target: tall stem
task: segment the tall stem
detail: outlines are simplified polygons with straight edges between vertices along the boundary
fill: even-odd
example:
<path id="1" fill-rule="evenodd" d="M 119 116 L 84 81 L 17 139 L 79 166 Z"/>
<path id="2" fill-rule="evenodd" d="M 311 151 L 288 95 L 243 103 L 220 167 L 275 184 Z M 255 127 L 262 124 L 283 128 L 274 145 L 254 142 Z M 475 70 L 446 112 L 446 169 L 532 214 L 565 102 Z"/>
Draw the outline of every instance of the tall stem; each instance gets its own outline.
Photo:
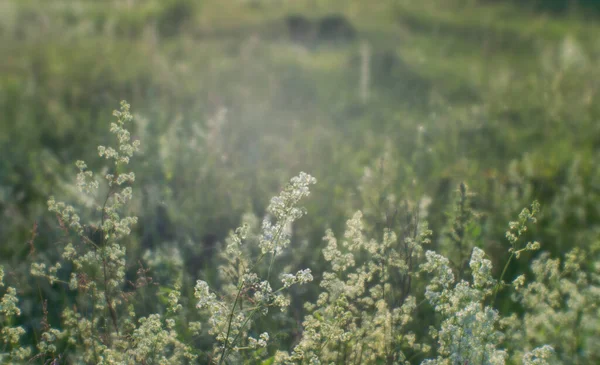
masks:
<path id="1" fill-rule="evenodd" d="M 514 255 L 514 249 L 506 263 L 499 279 L 499 281 L 494 292 L 494 296 L 492 300 L 491 305 L 493 306 L 496 300 L 496 298 L 502 284 L 503 279 L 505 275 L 509 265 Z"/>

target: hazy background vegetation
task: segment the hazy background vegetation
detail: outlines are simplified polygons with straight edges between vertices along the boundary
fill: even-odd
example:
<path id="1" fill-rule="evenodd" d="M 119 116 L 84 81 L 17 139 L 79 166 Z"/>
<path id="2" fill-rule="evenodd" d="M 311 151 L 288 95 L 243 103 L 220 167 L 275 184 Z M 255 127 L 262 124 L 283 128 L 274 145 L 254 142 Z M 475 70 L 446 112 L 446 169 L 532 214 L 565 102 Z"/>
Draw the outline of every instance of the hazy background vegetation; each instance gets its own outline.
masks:
<path id="1" fill-rule="evenodd" d="M 597 1 L 406 0 L 384 1 L 336 0 L 207 0 L 49 1 L 5 0 L 0 4 L 0 263 L 7 265 L 7 281 L 18 288 L 25 328 L 38 329 L 42 314 L 40 297 L 49 299 L 50 320 L 55 324 L 66 290 L 41 284 L 40 292 L 27 274 L 32 257 L 50 260 L 58 255 L 56 219 L 47 212 L 46 200 L 50 194 L 67 199 L 72 195 L 76 159 L 84 159 L 93 170 L 100 164 L 95 147 L 109 139 L 110 114 L 122 98 L 130 102 L 136 117 L 133 134 L 142 141 L 142 154 L 132 166 L 136 173 L 134 213 L 141 218 L 127 246 L 132 278 L 141 262 L 158 284 L 180 274 L 189 284 L 199 277 L 215 281 L 215 270 L 208 265 L 229 230 L 236 227 L 245 213 L 252 212 L 261 218 L 270 198 L 291 177 L 304 170 L 319 179 L 307 204 L 309 214 L 294 227 L 293 255 L 286 265 L 319 269 L 323 262 L 320 252 L 326 227 L 339 233 L 353 212 L 362 208 L 374 227 L 385 225 L 396 210 L 410 212 L 417 204 L 427 201 L 434 248 L 443 246 L 454 194 L 461 181 L 471 188 L 473 206 L 485 224 L 470 237 L 491 255 L 496 268 L 501 268 L 508 255 L 504 235 L 506 223 L 535 198 L 542 204 L 542 218 L 532 235 L 556 255 L 578 246 L 590 248 L 598 242 L 600 224 L 600 100 L 600 7 Z M 146 311 L 152 312 L 153 301 L 148 299 Z M 513 305 L 507 297 L 499 307 Z M 509 271 L 527 270 L 514 264 Z M 296 295 L 312 297 L 310 290 Z"/>

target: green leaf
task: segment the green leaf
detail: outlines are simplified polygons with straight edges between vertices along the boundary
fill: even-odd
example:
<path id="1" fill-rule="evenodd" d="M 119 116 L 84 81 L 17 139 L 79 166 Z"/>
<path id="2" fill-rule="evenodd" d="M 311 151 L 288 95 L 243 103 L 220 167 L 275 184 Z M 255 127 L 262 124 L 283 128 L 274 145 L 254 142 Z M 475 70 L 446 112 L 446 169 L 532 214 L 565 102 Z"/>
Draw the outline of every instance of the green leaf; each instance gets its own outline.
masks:
<path id="1" fill-rule="evenodd" d="M 274 359 L 275 357 L 273 356 L 267 359 L 262 362 L 261 361 L 261 365 L 272 365 L 274 363 Z"/>

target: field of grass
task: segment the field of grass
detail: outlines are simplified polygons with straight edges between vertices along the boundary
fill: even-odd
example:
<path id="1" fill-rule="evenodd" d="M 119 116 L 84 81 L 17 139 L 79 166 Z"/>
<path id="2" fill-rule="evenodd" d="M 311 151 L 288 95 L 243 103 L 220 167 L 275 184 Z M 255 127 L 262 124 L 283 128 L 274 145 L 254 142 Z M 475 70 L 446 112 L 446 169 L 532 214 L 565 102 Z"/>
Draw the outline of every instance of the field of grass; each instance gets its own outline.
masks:
<path id="1" fill-rule="evenodd" d="M 433 0 L 424 1 L 296 0 L 186 0 L 60 1 L 6 0 L 0 3 L 0 258 L 5 284 L 16 288 L 22 314 L 9 324 L 24 327 L 23 346 L 36 346 L 45 324 L 62 329 L 61 312 L 81 299 L 64 285 L 50 284 L 30 274 L 32 261 L 53 265 L 62 255 L 65 238 L 46 202 L 51 195 L 79 208 L 82 221 L 99 227 L 104 219 L 77 190 L 75 160 L 84 160 L 100 177 L 109 172 L 95 147 L 108 144 L 111 113 L 123 99 L 131 103 L 134 120 L 128 128 L 142 146 L 130 168 L 136 176 L 133 199 L 123 212 L 139 217 L 123 244 L 127 248 L 125 278 L 135 282 L 141 271 L 152 277 L 152 284 L 139 289 L 143 297 L 135 305 L 139 316 L 165 312 L 165 301 L 151 299 L 171 291 L 178 280 L 185 314 L 195 309 L 194 284 L 200 278 L 214 287 L 228 288 L 217 267 L 227 264 L 221 255 L 229 233 L 252 215 L 261 222 L 271 199 L 302 170 L 318 179 L 304 205 L 309 213 L 293 224 L 290 248 L 267 269 L 294 272 L 310 266 L 316 282 L 292 291 L 288 318 L 257 318 L 255 326 L 272 334 L 269 351 L 230 361 L 252 363 L 299 343 L 305 302 L 314 302 L 321 291 L 318 284 L 330 265 L 323 257 L 327 229 L 342 238 L 348 219 L 361 209 L 365 236 L 384 241 L 384 227 L 401 236 L 425 219 L 433 233 L 427 247 L 459 262 L 454 268 L 460 280 L 473 247 L 483 248 L 494 269 L 493 274 L 509 283 L 520 274 L 541 280 L 531 260 L 563 257 L 576 248 L 580 272 L 590 277 L 580 289 L 562 293 L 565 304 L 547 306 L 570 313 L 570 298 L 579 293 L 593 303 L 600 285 L 600 101 L 600 21 L 593 2 L 573 2 L 563 9 L 559 0 L 550 11 L 535 1 Z M 560 334 L 582 324 L 589 312 L 584 311 L 565 322 L 533 331 L 522 339 L 508 336 L 499 349 L 521 341 L 526 351 L 546 343 L 556 347 L 559 364 L 591 364 L 599 362 L 600 322 L 585 333 L 577 344 L 560 346 Z M 539 241 L 545 254 L 524 252 L 525 259 L 512 261 L 506 236 L 507 224 L 535 199 L 542 206 L 536 224 L 523 234 L 523 240 Z M 491 304 L 502 317 L 512 313 L 525 323 L 530 306 L 502 290 Z M 193 347 L 200 363 L 207 363 L 213 346 L 209 335 L 194 337 L 180 322 L 180 339 Z M 431 306 L 419 310 L 412 329 L 420 339 L 442 321 Z M 456 241 L 456 199 L 461 199 L 461 183 L 469 187 L 463 197 L 474 214 Z M 65 342 L 59 350 L 43 353 L 34 361 L 47 362 L 63 357 L 62 363 L 75 363 Z M 411 364 L 436 356 L 436 340 L 428 337 L 433 353 L 410 349 Z M 427 281 L 415 281 L 411 294 L 422 300 Z M 69 281 L 69 270 L 61 270 L 57 277 Z M 586 310 L 598 314 L 598 301 Z M 518 363 L 510 352 L 507 363 Z M 390 357 L 372 363 L 391 363 Z"/>

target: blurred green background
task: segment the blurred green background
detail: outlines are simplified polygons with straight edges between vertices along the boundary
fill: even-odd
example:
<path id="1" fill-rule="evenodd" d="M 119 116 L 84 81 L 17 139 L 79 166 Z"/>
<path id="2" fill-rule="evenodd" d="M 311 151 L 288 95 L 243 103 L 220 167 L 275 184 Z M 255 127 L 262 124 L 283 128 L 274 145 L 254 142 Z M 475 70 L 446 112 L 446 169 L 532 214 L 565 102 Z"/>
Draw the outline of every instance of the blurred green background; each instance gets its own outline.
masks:
<path id="1" fill-rule="evenodd" d="M 47 212 L 46 201 L 50 194 L 73 202 L 75 160 L 84 159 L 93 171 L 102 165 L 95 148 L 111 138 L 108 131 L 111 112 L 123 98 L 130 102 L 136 118 L 131 133 L 142 141 L 142 154 L 131 163 L 137 177 L 132 210 L 140 219 L 128 244 L 128 259 L 134 272 L 139 259 L 151 267 L 155 282 L 167 281 L 174 272 L 189 278 L 215 278 L 214 269 L 208 266 L 218 245 L 248 211 L 262 217 L 269 200 L 289 178 L 304 170 L 319 179 L 307 204 L 309 214 L 294 227 L 294 252 L 288 266 L 322 268 L 322 236 L 328 226 L 338 233 L 354 211 L 362 208 L 375 229 L 393 206 L 409 207 L 425 200 L 430 202 L 427 219 L 434 232 L 432 249 L 442 244 L 456 189 L 462 181 L 470 187 L 473 207 L 480 215 L 483 229 L 474 238 L 500 269 L 508 256 L 504 234 L 508 222 L 535 198 L 542 204 L 542 219 L 531 235 L 556 256 L 573 247 L 589 248 L 598 241 L 600 216 L 600 101 L 600 6 L 598 1 L 406 0 L 227 0 L 93 0 L 50 1 L 2 0 L 0 8 L 0 263 L 11 267 L 6 280 L 18 287 L 23 311 L 22 322 L 30 329 L 40 325 L 41 305 L 37 289 L 27 283 L 31 256 L 51 261 L 59 251 L 55 218 Z M 59 308 L 65 290 L 46 286 L 41 292 Z M 30 244 L 35 223 L 37 227 L 33 255 Z M 513 264 L 511 272 L 525 270 Z"/>

